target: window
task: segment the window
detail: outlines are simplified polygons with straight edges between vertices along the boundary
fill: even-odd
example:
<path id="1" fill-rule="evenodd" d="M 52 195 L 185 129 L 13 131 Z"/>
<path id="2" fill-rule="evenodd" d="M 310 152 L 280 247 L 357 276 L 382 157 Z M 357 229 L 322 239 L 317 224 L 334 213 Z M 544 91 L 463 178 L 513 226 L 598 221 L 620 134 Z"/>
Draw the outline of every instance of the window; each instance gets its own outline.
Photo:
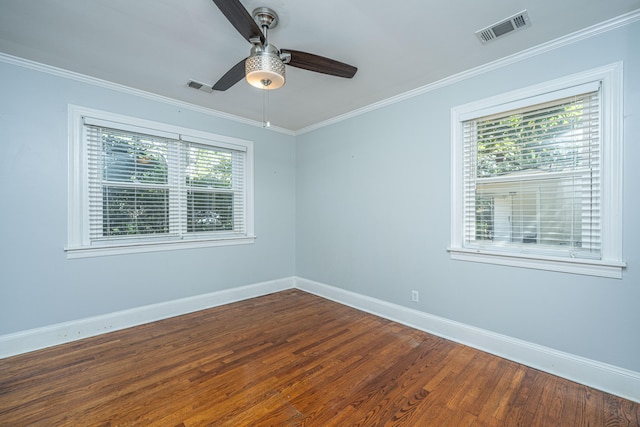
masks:
<path id="1" fill-rule="evenodd" d="M 600 69 L 452 109 L 453 213 L 452 242 L 449 250 L 453 259 L 457 259 L 610 277 L 621 277 L 623 266 L 621 251 L 621 90 L 621 64 Z"/>
<path id="2" fill-rule="evenodd" d="M 253 239 L 252 208 L 252 142 L 245 141 L 77 107 L 70 107 L 70 172 L 69 243 L 66 249 L 69 257 L 79 257 L 229 244 L 251 243 Z"/>

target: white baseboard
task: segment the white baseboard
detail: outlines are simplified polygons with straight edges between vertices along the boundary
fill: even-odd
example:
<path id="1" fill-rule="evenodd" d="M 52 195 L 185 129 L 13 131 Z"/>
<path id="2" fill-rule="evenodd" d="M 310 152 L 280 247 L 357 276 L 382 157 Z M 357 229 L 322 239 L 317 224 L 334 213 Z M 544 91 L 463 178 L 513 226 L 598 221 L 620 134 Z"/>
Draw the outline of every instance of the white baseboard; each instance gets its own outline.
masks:
<path id="1" fill-rule="evenodd" d="M 7 357 L 168 318 L 288 289 L 296 288 L 351 307 L 514 361 L 640 403 L 640 373 L 567 353 L 482 329 L 325 284 L 298 277 L 289 277 L 147 306 L 0 336 L 0 358 Z"/>
<path id="2" fill-rule="evenodd" d="M 83 319 L 38 328 L 0 336 L 0 359 L 48 347 L 131 327 L 184 314 L 264 295 L 292 288 L 295 282 L 294 277 L 278 279 L 186 298 L 165 302 Z"/>
<path id="3" fill-rule="evenodd" d="M 354 308 L 466 345 L 591 387 L 640 403 L 640 373 L 610 365 L 543 346 L 453 321 L 437 316 L 307 279 L 295 277 L 295 287 L 299 289 Z"/>

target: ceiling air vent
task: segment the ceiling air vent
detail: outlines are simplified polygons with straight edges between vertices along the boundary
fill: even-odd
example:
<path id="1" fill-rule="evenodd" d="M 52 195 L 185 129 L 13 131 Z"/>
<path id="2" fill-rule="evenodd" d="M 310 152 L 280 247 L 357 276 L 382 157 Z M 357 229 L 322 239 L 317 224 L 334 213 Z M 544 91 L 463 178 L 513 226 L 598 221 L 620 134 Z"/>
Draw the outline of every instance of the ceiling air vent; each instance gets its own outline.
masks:
<path id="1" fill-rule="evenodd" d="M 529 27 L 531 24 L 527 11 L 525 10 L 506 19 L 480 30 L 475 33 L 483 44 L 515 31 Z"/>
<path id="2" fill-rule="evenodd" d="M 214 91 L 213 90 L 212 86 L 207 85 L 192 80 L 188 80 L 187 86 L 194 89 L 203 91 L 208 93 L 212 93 Z"/>

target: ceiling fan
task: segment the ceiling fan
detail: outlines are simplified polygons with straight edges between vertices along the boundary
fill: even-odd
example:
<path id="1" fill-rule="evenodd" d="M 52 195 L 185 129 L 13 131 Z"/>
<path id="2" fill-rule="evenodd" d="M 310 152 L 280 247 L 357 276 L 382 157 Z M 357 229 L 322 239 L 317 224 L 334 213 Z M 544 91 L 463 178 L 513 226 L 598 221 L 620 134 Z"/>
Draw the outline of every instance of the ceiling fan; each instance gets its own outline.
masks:
<path id="1" fill-rule="evenodd" d="M 258 88 L 272 90 L 283 86 L 285 82 L 285 64 L 310 71 L 346 78 L 352 78 L 357 71 L 356 67 L 332 59 L 309 53 L 290 49 L 279 49 L 268 41 L 267 31 L 276 27 L 278 22 L 278 16 L 274 11 L 266 7 L 261 7 L 253 10 L 253 18 L 244 7 L 239 0 L 212 0 L 228 20 L 244 38 L 252 44 L 250 55 L 236 64 L 216 82 L 212 89 L 219 91 L 225 91 L 244 78 L 252 85 Z"/>

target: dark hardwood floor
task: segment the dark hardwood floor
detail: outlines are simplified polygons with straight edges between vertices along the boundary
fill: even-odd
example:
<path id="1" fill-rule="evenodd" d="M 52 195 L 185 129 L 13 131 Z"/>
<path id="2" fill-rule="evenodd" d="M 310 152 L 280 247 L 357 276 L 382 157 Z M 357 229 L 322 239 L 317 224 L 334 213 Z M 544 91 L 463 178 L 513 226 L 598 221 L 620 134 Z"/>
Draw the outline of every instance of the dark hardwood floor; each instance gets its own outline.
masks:
<path id="1" fill-rule="evenodd" d="M 0 426 L 120 426 L 147 425 L 170 426 L 459 426 L 640 426 L 639 404 L 352 309 L 297 290 L 290 290 L 0 360 Z"/>

